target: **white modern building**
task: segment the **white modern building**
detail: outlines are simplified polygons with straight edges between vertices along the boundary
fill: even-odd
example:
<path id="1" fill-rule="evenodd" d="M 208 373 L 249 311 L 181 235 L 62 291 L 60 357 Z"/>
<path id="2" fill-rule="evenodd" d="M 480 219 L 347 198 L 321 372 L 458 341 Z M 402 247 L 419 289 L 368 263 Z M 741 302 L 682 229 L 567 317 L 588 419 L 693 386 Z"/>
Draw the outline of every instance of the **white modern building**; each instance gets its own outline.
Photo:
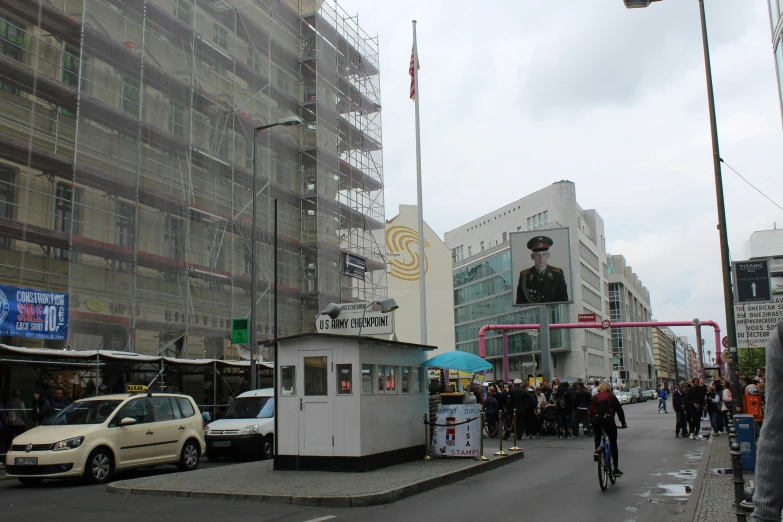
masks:
<path id="1" fill-rule="evenodd" d="M 652 328 L 611 328 L 611 332 L 614 380 L 622 387 L 632 387 L 639 386 L 648 389 L 654 386 L 655 381 Z M 608 303 L 611 322 L 650 322 L 652 315 L 649 292 L 622 255 L 607 255 Z"/>
<path id="2" fill-rule="evenodd" d="M 576 323 L 578 314 L 594 313 L 599 322 L 608 316 L 608 303 L 604 297 L 608 293 L 604 227 L 603 218 L 594 210 L 584 210 L 577 202 L 574 182 L 562 180 L 447 232 L 444 239 L 454 256 L 454 314 L 457 349 L 478 353 L 478 330 L 486 324 L 538 323 L 538 307 L 512 308 L 515 277 L 511 273 L 509 233 L 514 232 L 568 227 L 570 231 L 571 265 L 574 271 L 570 293 L 574 304 L 549 306 L 551 323 Z M 550 337 L 555 375 L 610 379 L 612 367 L 610 336 L 607 330 L 552 330 Z M 526 377 L 540 372 L 539 346 L 536 332 L 516 332 L 509 335 L 511 377 Z M 499 372 L 502 354 L 501 337 L 498 332 L 488 332 L 486 338 L 487 358 L 495 364 L 494 372 Z"/>
<path id="3" fill-rule="evenodd" d="M 746 259 L 752 259 L 765 258 L 769 259 L 770 272 L 772 281 L 772 292 L 774 296 L 783 295 L 783 229 L 777 229 L 775 223 L 772 230 L 755 231 L 744 244 L 744 253 Z"/>
<path id="4" fill-rule="evenodd" d="M 420 283 L 418 249 L 418 207 L 414 205 L 400 205 L 399 214 L 387 221 L 385 229 L 388 295 L 394 298 L 399 306 L 395 313 L 395 333 L 400 342 L 421 344 L 420 313 Z M 438 354 L 455 349 L 454 311 L 454 297 L 452 271 L 452 252 L 430 227 L 424 222 L 425 287 L 427 315 L 427 344 L 438 347 Z"/>

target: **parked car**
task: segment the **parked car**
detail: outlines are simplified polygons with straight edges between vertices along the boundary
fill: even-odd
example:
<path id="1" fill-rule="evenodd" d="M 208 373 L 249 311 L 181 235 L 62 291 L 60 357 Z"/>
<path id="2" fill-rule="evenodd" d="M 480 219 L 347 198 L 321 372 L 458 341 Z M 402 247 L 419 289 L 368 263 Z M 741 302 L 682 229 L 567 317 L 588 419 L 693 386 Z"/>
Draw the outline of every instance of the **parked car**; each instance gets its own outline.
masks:
<path id="1" fill-rule="evenodd" d="M 614 390 L 614 392 L 613 392 L 618 399 L 621 404 L 626 404 L 629 402 L 629 398 L 626 392 L 624 391 L 618 390 Z"/>
<path id="2" fill-rule="evenodd" d="M 274 392 L 272 388 L 249 391 L 241 394 L 232 402 L 223 418 L 208 424 L 205 436 L 207 446 L 206 455 L 210 461 L 216 461 L 223 457 L 235 457 L 251 459 L 272 458 L 274 449 Z"/>
<path id="3" fill-rule="evenodd" d="M 641 388 L 637 387 L 628 389 L 629 403 L 636 403 L 643 402 L 647 399 L 643 397 Z"/>
<path id="4" fill-rule="evenodd" d="M 82 477 L 89 483 L 106 483 L 115 471 L 175 463 L 183 472 L 198 468 L 200 457 L 206 448 L 199 409 L 192 397 L 176 394 L 146 393 L 146 387 L 138 386 L 135 393 L 97 396 L 76 401 L 48 419 L 43 424 L 15 437 L 5 459 L 7 476 L 17 478 L 23 485 L 36 485 L 48 478 Z"/>
<path id="5" fill-rule="evenodd" d="M 647 399 L 648 400 L 655 400 L 657 397 L 657 392 L 654 390 L 647 390 L 645 391 Z"/>

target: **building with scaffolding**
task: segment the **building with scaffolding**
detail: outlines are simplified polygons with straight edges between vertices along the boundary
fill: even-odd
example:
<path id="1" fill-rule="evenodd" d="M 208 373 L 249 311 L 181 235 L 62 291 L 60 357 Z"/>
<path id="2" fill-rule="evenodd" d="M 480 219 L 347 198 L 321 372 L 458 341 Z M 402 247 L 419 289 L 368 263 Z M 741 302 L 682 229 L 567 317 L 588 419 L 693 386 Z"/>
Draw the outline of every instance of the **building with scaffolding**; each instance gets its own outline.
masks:
<path id="1" fill-rule="evenodd" d="M 231 319 L 249 317 L 253 263 L 250 240 L 257 241 L 259 342 L 269 338 L 273 306 L 273 200 L 278 200 L 278 277 L 279 335 L 313 331 L 313 317 L 330 302 L 371 301 L 386 296 L 383 182 L 378 44 L 335 4 L 313 0 L 0 0 L 0 284 L 69 294 L 67 340 L 2 337 L 1 342 L 23 346 L 93 350 L 108 349 L 185 357 L 222 358 L 230 342 Z M 260 133 L 257 142 L 257 237 L 251 238 L 252 129 L 291 116 L 299 116 L 302 126 L 274 128 Z M 346 255 L 364 261 L 364 273 L 345 274 Z"/>

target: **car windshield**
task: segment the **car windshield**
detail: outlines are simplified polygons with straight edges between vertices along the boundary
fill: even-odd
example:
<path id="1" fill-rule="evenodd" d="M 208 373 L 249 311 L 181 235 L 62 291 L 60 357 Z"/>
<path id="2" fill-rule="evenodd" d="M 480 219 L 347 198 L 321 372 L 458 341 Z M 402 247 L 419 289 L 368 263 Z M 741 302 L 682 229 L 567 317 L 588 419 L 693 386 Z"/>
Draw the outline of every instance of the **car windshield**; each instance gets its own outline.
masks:
<path id="1" fill-rule="evenodd" d="M 101 424 L 107 420 L 122 401 L 120 400 L 92 400 L 88 401 L 76 401 L 45 421 L 43 425 L 74 425 Z"/>
<path id="2" fill-rule="evenodd" d="M 232 419 L 268 418 L 272 418 L 274 411 L 274 401 L 272 397 L 245 397 L 234 400 L 223 418 Z"/>

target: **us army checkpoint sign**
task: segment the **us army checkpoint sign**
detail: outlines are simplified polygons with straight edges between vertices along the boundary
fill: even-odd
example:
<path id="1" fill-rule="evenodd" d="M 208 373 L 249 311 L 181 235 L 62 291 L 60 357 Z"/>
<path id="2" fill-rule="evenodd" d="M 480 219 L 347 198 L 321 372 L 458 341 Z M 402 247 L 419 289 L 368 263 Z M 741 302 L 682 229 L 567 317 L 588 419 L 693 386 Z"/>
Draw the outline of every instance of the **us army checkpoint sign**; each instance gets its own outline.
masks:
<path id="1" fill-rule="evenodd" d="M 769 262 L 766 258 L 757 260 L 737 261 L 732 263 L 735 289 L 735 303 L 763 303 L 772 301 L 771 282 L 769 267 Z"/>

